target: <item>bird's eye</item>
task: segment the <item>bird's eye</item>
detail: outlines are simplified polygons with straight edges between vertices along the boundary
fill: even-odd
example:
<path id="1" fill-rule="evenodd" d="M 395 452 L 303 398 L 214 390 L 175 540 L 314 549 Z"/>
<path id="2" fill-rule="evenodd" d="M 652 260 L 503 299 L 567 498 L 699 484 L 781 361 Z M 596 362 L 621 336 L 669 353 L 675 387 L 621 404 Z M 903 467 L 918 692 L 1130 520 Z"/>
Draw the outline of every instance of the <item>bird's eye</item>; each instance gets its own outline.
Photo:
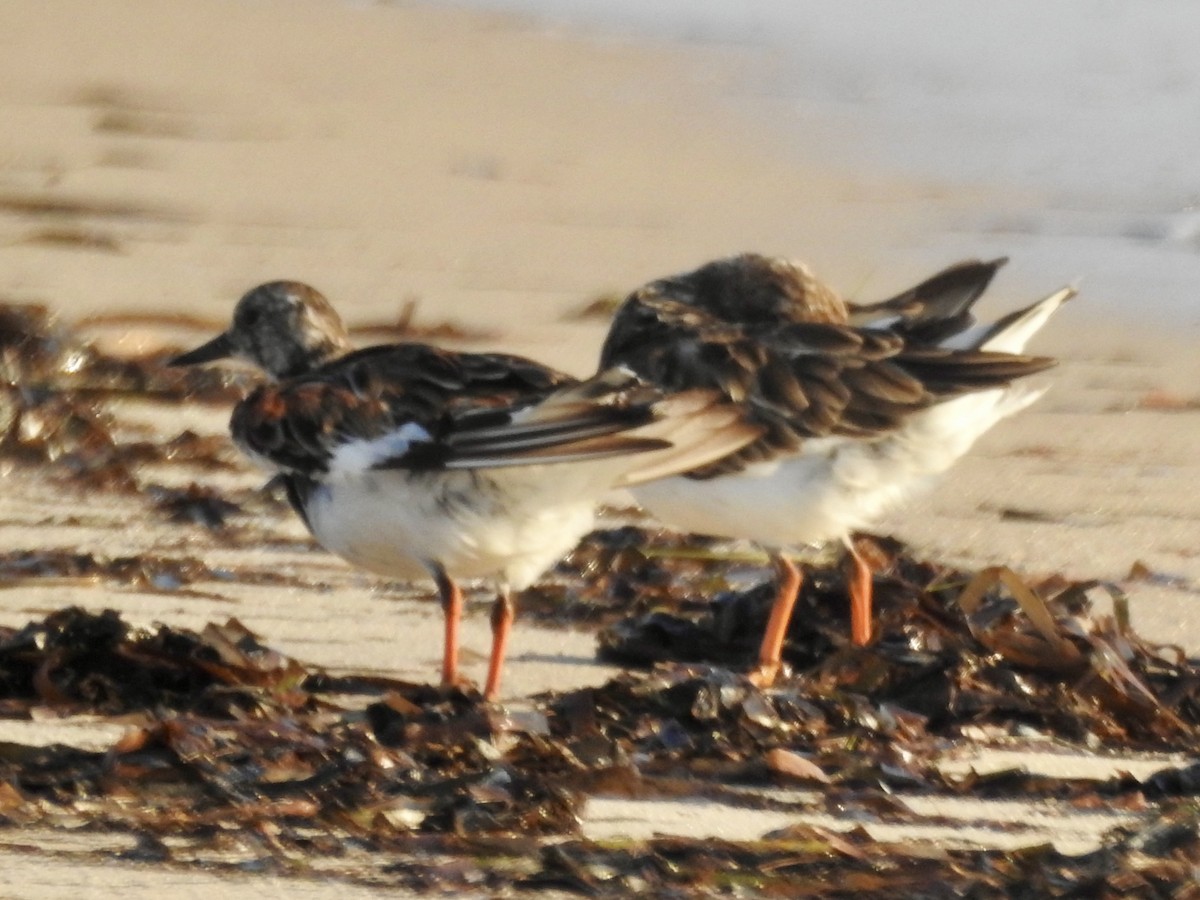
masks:
<path id="1" fill-rule="evenodd" d="M 347 380 L 351 390 L 359 397 L 365 397 L 371 392 L 371 378 L 370 373 L 364 366 L 355 366 L 349 372 L 347 376 Z"/>

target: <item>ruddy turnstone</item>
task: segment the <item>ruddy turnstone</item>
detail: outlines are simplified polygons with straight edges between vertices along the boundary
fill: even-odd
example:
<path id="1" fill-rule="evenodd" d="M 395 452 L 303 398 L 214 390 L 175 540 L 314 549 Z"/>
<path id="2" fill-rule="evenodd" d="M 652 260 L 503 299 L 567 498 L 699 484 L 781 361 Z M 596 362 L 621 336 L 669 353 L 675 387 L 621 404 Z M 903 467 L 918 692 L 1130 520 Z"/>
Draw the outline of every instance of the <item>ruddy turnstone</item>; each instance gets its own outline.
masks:
<path id="1" fill-rule="evenodd" d="M 687 273 L 654 281 L 633 292 L 617 311 L 601 355 L 601 368 L 622 365 L 669 391 L 716 389 L 741 407 L 747 421 L 761 428 L 763 436 L 718 462 L 634 489 L 634 496 L 654 518 L 685 531 L 753 540 L 768 550 L 779 585 L 754 676 L 759 683 L 770 684 L 780 670 L 782 643 L 802 579 L 782 549 L 841 537 L 852 554 L 851 613 L 853 641 L 866 645 L 871 635 L 871 571 L 849 539 L 850 532 L 867 525 L 920 482 L 949 468 L 993 423 L 1030 405 L 1044 390 L 1011 383 L 1050 367 L 1054 360 L 1021 354 L 1026 342 L 1075 291 L 1067 287 L 990 325 L 976 326 L 969 310 L 1004 260 L 960 262 L 888 301 L 863 306 L 846 302 L 800 263 L 747 254 L 713 262 Z"/>
<path id="2" fill-rule="evenodd" d="M 689 390 L 669 394 L 618 366 L 582 382 L 526 359 L 508 355 L 455 353 L 412 342 L 354 350 L 337 314 L 321 294 L 307 285 L 282 280 L 261 285 L 240 298 L 229 330 L 170 363 L 183 366 L 237 356 L 260 367 L 273 381 L 254 390 L 233 411 L 230 430 L 240 448 L 280 477 L 295 510 L 321 545 L 361 568 L 396 579 L 432 578 L 441 597 L 445 618 L 442 682 L 458 681 L 458 626 L 463 602 L 458 580 L 490 577 L 499 587 L 492 614 L 492 649 L 484 695 L 496 698 L 514 609 L 511 592 L 525 588 L 592 528 L 595 504 L 609 490 L 706 465 L 755 439 L 759 430 L 713 390 Z"/>

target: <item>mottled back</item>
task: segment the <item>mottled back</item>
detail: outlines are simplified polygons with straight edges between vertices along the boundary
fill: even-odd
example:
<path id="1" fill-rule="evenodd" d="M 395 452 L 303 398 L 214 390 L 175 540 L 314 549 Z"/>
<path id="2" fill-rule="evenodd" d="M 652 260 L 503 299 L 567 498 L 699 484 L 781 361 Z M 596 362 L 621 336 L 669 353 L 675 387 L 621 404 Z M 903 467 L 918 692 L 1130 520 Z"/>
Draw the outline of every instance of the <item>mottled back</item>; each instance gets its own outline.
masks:
<path id="1" fill-rule="evenodd" d="M 249 453 L 288 471 L 315 476 L 324 473 L 337 449 L 351 442 L 370 442 L 408 428 L 404 458 L 410 468 L 438 467 L 451 452 L 451 437 L 467 419 L 473 428 L 483 427 L 490 419 L 510 421 L 514 414 L 577 380 L 532 361 L 503 354 L 459 354 L 415 343 L 379 346 L 356 351 L 298 377 L 260 387 L 235 408 L 230 427 L 237 442 Z"/>
<path id="2" fill-rule="evenodd" d="M 655 281 L 635 291 L 619 307 L 601 353 L 600 368 L 620 365 L 674 392 L 693 388 L 713 388 L 739 404 L 747 421 L 764 430 L 760 439 L 706 468 L 688 474 L 697 479 L 737 471 L 752 463 L 795 453 L 806 439 L 837 436 L 877 440 L 900 427 L 911 414 L 965 392 L 1005 386 L 1012 380 L 1052 366 L 1053 360 L 975 350 L 947 350 L 925 339 L 939 330 L 936 313 L 942 312 L 958 326 L 969 321 L 968 308 L 983 288 L 973 289 L 966 283 L 972 279 L 985 283 L 1000 263 L 962 264 L 885 303 L 856 309 L 886 317 L 882 326 L 850 325 L 850 307 L 803 265 L 747 253 L 707 264 L 692 272 Z M 973 271 L 957 271 L 962 265 L 976 265 Z"/>

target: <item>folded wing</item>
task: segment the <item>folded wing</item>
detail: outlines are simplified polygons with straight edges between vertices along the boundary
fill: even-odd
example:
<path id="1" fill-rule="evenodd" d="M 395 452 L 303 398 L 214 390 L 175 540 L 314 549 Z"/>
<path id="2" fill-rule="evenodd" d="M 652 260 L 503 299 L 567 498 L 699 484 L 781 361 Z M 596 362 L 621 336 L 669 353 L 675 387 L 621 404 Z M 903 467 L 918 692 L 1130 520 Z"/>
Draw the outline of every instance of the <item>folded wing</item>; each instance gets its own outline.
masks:
<path id="1" fill-rule="evenodd" d="M 741 420 L 716 391 L 689 391 L 670 396 L 620 367 L 581 382 L 521 358 L 497 355 L 453 354 L 417 344 L 356 354 L 306 376 L 259 388 L 236 408 L 231 430 L 245 451 L 280 471 L 316 478 L 375 469 L 424 471 L 507 467 L 638 456 L 614 476 L 614 483 L 633 483 L 705 464 L 736 450 L 757 436 L 757 430 Z"/>
<path id="2" fill-rule="evenodd" d="M 700 478 L 737 470 L 751 463 L 795 452 L 804 440 L 829 436 L 880 437 L 898 428 L 910 415 L 962 393 L 1006 386 L 1013 380 L 1052 366 L 1053 359 L 969 348 L 953 349 L 911 341 L 903 332 L 887 328 L 866 328 L 828 322 L 740 323 L 724 320 L 691 303 L 674 300 L 657 289 L 633 293 L 619 310 L 602 353 L 601 366 L 623 365 L 670 391 L 715 390 L 740 407 L 745 421 L 761 429 L 760 437 L 724 460 L 692 474 Z"/>

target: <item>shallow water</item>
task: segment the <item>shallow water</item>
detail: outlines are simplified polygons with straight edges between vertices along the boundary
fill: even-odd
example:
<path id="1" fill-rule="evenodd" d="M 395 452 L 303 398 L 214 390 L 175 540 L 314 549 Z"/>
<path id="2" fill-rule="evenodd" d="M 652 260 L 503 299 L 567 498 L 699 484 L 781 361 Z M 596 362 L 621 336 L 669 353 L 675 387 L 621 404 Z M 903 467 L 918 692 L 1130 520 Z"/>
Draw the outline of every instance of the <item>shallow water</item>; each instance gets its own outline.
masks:
<path id="1" fill-rule="evenodd" d="M 553 24 L 593 26 L 606 35 L 737 47 L 757 61 L 723 87 L 724 101 L 742 108 L 804 160 L 914 179 L 927 186 L 935 232 L 922 240 L 944 253 L 1013 253 L 1028 280 L 1082 278 L 1092 301 L 1131 317 L 1200 326 L 1200 170 L 1194 155 L 1200 144 L 1200 56 L 1193 49 L 1200 28 L 1200 6 L 1181 0 L 1143 4 L 1130 0 L 1018 0 L 1000 5 L 976 0 L 923 0 L 918 4 L 887 4 L 861 0 L 667 0 L 652 4 L 590 0 L 460 0 L 454 4 L 529 12 Z M 982 190 L 985 199 L 963 212 L 961 189 Z"/>

